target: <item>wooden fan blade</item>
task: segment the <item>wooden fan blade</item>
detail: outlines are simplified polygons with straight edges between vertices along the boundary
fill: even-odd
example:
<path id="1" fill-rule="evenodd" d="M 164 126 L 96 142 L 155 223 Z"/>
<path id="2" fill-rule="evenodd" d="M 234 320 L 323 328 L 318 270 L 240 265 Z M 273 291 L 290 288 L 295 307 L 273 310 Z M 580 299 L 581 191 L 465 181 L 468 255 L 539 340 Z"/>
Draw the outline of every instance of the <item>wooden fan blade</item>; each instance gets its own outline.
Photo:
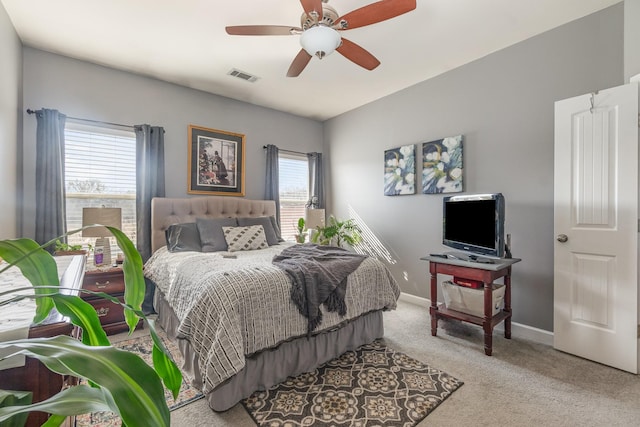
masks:
<path id="1" fill-rule="evenodd" d="M 347 30 L 362 27 L 390 19 L 413 10 L 416 8 L 416 0 L 382 0 L 368 5 L 367 5 L 346 14 L 337 19 L 334 28 Z M 340 27 L 340 22 L 344 20 L 347 24 L 346 28 Z"/>
<path id="2" fill-rule="evenodd" d="M 341 46 L 339 46 L 336 50 L 345 57 L 356 64 L 368 70 L 372 70 L 380 65 L 380 61 L 362 47 L 348 40 L 343 37 Z"/>
<path id="3" fill-rule="evenodd" d="M 292 35 L 303 30 L 300 28 L 287 26 L 265 25 L 246 25 L 242 26 L 226 26 L 226 32 L 231 35 L 245 35 L 249 36 L 264 35 Z"/>
<path id="4" fill-rule="evenodd" d="M 307 53 L 304 49 L 301 49 L 293 61 L 287 73 L 287 77 L 297 77 L 302 72 L 309 62 L 311 60 L 312 56 Z"/>
<path id="5" fill-rule="evenodd" d="M 303 8 L 306 13 L 309 14 L 314 11 L 317 12 L 318 16 L 318 21 L 322 21 L 323 15 L 322 0 L 300 0 Z"/>

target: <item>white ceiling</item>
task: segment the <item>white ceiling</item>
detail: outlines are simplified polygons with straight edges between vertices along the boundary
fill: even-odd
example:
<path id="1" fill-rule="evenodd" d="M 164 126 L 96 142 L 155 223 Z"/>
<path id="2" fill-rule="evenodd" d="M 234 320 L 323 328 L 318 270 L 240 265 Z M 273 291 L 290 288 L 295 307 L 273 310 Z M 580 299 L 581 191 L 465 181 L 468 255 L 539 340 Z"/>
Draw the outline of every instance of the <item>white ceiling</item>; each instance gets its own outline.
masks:
<path id="1" fill-rule="evenodd" d="M 381 65 L 372 71 L 364 70 L 336 52 L 320 61 L 314 57 L 298 78 L 287 78 L 286 73 L 291 62 L 300 49 L 299 36 L 230 36 L 224 31 L 227 25 L 265 24 L 300 26 L 302 7 L 298 0 L 55 0 L 1 0 L 23 44 L 47 51 L 152 77 L 247 102 L 319 120 L 325 120 L 452 69 L 535 35 L 617 3 L 622 0 L 418 0 L 414 11 L 374 25 L 342 32 L 343 36 L 365 48 L 381 61 Z M 375 0 L 329 0 L 340 16 Z M 259 80 L 252 84 L 226 74 L 233 68 L 258 76 Z"/>

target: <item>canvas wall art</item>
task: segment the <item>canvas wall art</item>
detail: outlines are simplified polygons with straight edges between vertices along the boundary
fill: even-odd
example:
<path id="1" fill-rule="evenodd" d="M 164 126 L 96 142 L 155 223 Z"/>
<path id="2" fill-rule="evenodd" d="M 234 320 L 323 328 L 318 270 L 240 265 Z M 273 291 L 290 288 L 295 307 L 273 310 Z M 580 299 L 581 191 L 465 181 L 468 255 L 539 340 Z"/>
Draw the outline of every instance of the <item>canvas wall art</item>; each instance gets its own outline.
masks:
<path id="1" fill-rule="evenodd" d="M 422 159 L 423 163 L 422 180 L 422 193 L 427 194 L 454 193 L 463 191 L 463 138 L 461 134 L 457 136 L 449 137 L 434 141 L 423 143 L 422 148 Z"/>
<path id="2" fill-rule="evenodd" d="M 415 154 L 415 145 L 407 145 L 385 151 L 384 158 L 384 195 L 391 196 L 400 195 L 415 194 L 415 177 L 416 173 Z"/>

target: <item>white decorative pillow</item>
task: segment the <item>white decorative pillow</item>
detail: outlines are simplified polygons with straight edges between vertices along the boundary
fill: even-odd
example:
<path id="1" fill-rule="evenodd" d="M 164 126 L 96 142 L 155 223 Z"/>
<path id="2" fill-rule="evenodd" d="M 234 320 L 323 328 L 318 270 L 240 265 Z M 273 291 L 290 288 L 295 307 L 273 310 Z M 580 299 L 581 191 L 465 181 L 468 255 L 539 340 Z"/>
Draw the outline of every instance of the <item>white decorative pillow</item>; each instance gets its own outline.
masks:
<path id="1" fill-rule="evenodd" d="M 253 250 L 268 248 L 268 245 L 264 229 L 262 225 L 252 225 L 254 226 L 234 227 L 222 227 L 223 233 L 228 246 L 228 250 L 229 252 Z"/>

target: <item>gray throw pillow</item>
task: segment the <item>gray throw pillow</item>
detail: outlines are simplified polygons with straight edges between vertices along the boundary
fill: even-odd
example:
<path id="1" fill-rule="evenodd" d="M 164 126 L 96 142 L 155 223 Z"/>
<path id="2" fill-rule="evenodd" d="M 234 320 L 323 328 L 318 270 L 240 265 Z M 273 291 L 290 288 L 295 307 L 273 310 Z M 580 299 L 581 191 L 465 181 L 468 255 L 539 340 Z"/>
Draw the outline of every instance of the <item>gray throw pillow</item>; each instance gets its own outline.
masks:
<path id="1" fill-rule="evenodd" d="M 243 226 L 262 225 L 263 227 L 267 242 L 269 246 L 275 245 L 279 243 L 278 234 L 277 234 L 269 217 L 245 217 L 243 218 L 238 218 L 238 225 Z"/>
<path id="2" fill-rule="evenodd" d="M 278 223 L 275 216 L 274 217 L 273 215 L 268 218 L 271 220 L 272 225 L 274 229 L 279 242 L 283 242 L 285 241 L 281 236 L 281 231 Z"/>
<path id="3" fill-rule="evenodd" d="M 201 251 L 201 244 L 199 234 L 196 223 L 183 223 L 179 224 L 174 224 L 170 226 L 165 230 L 165 234 L 167 247 L 170 252 L 197 251 Z"/>
<path id="4" fill-rule="evenodd" d="M 238 225 L 236 218 L 197 218 L 196 222 L 202 246 L 202 252 L 226 251 L 228 247 L 223 232 L 222 227 L 234 227 Z"/>

